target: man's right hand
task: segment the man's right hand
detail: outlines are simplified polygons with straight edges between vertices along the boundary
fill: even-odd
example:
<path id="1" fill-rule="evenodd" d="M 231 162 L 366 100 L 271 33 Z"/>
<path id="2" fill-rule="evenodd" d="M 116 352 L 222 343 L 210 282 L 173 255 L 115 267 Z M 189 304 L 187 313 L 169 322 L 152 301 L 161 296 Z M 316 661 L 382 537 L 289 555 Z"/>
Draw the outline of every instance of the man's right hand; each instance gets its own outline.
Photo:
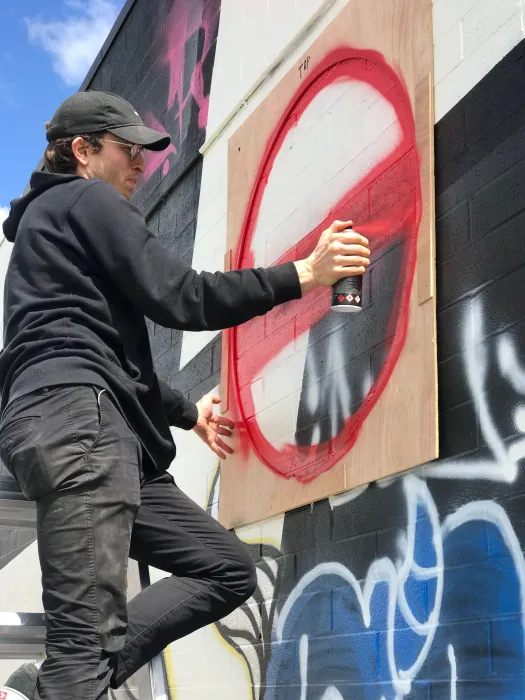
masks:
<path id="1" fill-rule="evenodd" d="M 352 221 L 334 221 L 331 226 L 322 233 L 315 249 L 310 256 L 306 259 L 295 262 L 303 294 L 319 286 L 332 286 L 340 279 L 345 277 L 362 275 L 370 264 L 370 251 L 368 247 L 368 240 L 356 231 L 343 231 L 352 226 Z"/>

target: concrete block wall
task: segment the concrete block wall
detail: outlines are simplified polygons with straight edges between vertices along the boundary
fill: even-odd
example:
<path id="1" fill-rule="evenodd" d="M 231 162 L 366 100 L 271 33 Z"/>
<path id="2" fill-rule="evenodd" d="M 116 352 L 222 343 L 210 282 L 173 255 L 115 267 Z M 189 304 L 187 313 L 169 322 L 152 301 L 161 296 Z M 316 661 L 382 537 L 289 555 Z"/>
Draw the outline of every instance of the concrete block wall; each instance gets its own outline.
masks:
<path id="1" fill-rule="evenodd" d="M 249 544 L 258 568 L 258 590 L 246 606 L 220 622 L 169 646 L 163 657 L 171 700 L 286 700 L 294 698 L 411 700 L 524 698 L 525 692 L 525 476 L 525 380 L 524 231 L 525 105 L 525 4 L 520 0 L 434 0 L 440 459 L 392 479 L 369 485 L 239 530 L 237 534 Z M 271 0 L 249 4 L 235 0 L 157 0 L 136 0 L 86 86 L 121 92 L 154 124 L 163 126 L 174 138 L 174 150 L 151 162 L 135 201 L 145 212 L 151 230 L 197 269 L 220 269 L 226 248 L 227 140 L 344 5 L 344 0 Z M 206 391 L 218 391 L 221 364 L 220 333 L 185 334 L 150 325 L 150 337 L 159 374 L 196 401 Z M 171 468 L 181 488 L 216 516 L 220 470 L 214 456 L 192 433 L 176 432 L 178 456 Z M 389 115 L 380 105 L 370 118 L 369 145 L 378 144 L 378 123 Z M 288 54 L 281 53 L 318 10 L 321 18 Z M 294 370 L 303 378 L 307 354 L 296 347 Z M 1 573 L 20 576 L 16 557 Z M 318 120 L 312 119 L 312 137 L 325 131 Z M 262 83 L 236 112 L 236 107 L 260 79 Z M 321 149 L 311 151 L 323 169 Z M 151 569 L 153 582 L 166 574 Z M 31 546 L 19 558 L 36 556 Z M 223 131 L 219 129 L 228 115 L 234 115 Z M 263 76 L 278 55 L 280 63 Z M 203 158 L 198 150 L 207 141 Z"/>
<path id="2" fill-rule="evenodd" d="M 523 8 L 520 3 L 434 1 L 438 287 L 438 332 L 441 459 L 392 479 L 344 494 L 237 531 L 252 549 L 259 570 L 259 589 L 242 611 L 169 647 L 165 664 L 174 698 L 358 698 L 521 698 L 524 692 L 523 527 L 524 391 L 521 278 L 524 273 L 521 247 L 523 206 L 522 183 L 524 104 Z M 246 12 L 234 2 L 223 2 L 211 94 L 208 139 L 256 78 L 254 64 L 260 75 L 320 4 L 305 8 L 297 3 L 266 3 Z M 193 266 L 210 270 L 225 250 L 226 212 L 227 138 L 267 94 L 308 43 L 291 54 L 204 154 Z M 178 437 L 179 457 L 172 468 L 181 486 L 212 513 L 217 513 L 218 471 L 212 455 L 194 444 L 191 434 Z M 180 377 L 202 378 L 201 388 L 218 382 L 213 356 L 217 334 L 183 334 Z M 306 39 L 312 41 L 342 5 L 336 2 Z M 247 50 L 239 37 L 250 37 Z"/>

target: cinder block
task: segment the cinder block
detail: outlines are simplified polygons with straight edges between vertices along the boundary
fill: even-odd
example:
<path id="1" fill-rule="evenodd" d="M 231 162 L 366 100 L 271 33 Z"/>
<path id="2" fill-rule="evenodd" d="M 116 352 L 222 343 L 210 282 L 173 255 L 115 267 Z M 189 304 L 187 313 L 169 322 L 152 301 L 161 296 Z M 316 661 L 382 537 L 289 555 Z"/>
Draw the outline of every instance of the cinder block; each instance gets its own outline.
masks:
<path id="1" fill-rule="evenodd" d="M 266 46 L 266 64 L 268 65 L 282 50 L 291 37 L 291 33 L 296 26 L 298 20 L 295 0 L 267 0 L 267 22 L 269 27 L 273 30 L 270 34 L 270 41 Z"/>
<path id="2" fill-rule="evenodd" d="M 372 563 L 376 557 L 376 534 L 372 533 L 340 541 L 317 545 L 315 549 L 309 549 L 305 551 L 298 551 L 296 557 L 296 574 L 298 580 L 311 572 L 315 567 L 319 567 L 332 577 L 331 585 L 333 589 L 345 589 L 350 586 L 349 580 L 353 577 L 357 581 L 361 581 L 365 578 Z M 343 569 L 347 571 L 346 578 L 342 575 Z"/>
<path id="3" fill-rule="evenodd" d="M 318 557 L 322 557 L 324 548 L 332 539 L 332 518 L 328 498 L 310 505 L 302 507 L 288 512 L 286 516 L 286 530 L 288 538 L 283 544 L 283 552 L 287 553 L 294 552 L 309 551 L 316 552 Z"/>
<path id="4" fill-rule="evenodd" d="M 207 507 L 206 499 L 207 493 L 207 481 L 206 474 L 196 470 L 197 465 L 191 459 L 192 465 L 188 464 L 186 469 L 180 470 L 177 480 L 177 485 L 186 495 L 203 508 Z"/>
<path id="5" fill-rule="evenodd" d="M 199 385 L 210 377 L 212 373 L 212 350 L 210 346 L 207 346 L 185 367 L 184 372 L 179 374 L 181 381 L 181 391 L 190 391 L 195 387 Z"/>
<path id="6" fill-rule="evenodd" d="M 193 258 L 192 267 L 199 272 L 222 272 L 224 265 L 224 258 L 226 251 L 225 241 L 218 231 L 210 231 L 207 237 L 195 243 L 193 254 Z"/>
<path id="7" fill-rule="evenodd" d="M 433 0 L 433 23 L 435 44 L 446 41 L 450 28 L 459 23 L 461 19 L 479 4 L 480 0 L 459 0 L 451 4 L 448 0 Z"/>
<path id="8" fill-rule="evenodd" d="M 470 226 L 469 203 L 465 201 L 437 220 L 436 225 L 436 257 L 440 264 L 461 251 L 468 245 L 470 234 Z M 449 265 L 446 269 L 450 269 Z"/>
<path id="9" fill-rule="evenodd" d="M 467 102 L 462 101 L 451 110 L 445 119 L 438 122 L 435 127 L 435 148 L 436 170 L 436 186 L 438 193 L 447 188 L 443 183 L 443 179 L 442 174 L 448 164 L 455 159 L 465 153 L 467 142 L 466 109 Z M 438 207 L 437 214 L 438 220 L 444 213 Z M 467 135 L 471 135 L 470 128 Z"/>
<path id="10" fill-rule="evenodd" d="M 293 439 L 295 431 L 298 399 L 293 395 L 288 395 L 283 398 L 275 402 L 269 407 L 257 412 L 257 422 L 260 429 L 265 437 L 277 446 L 282 446 L 287 442 Z"/>
<path id="11" fill-rule="evenodd" d="M 287 396 L 294 394 L 301 390 L 304 368 L 304 366 L 300 359 L 293 356 L 277 365 L 273 364 L 272 368 L 264 371 L 263 376 L 264 407 L 268 407 Z"/>
<path id="12" fill-rule="evenodd" d="M 221 337 L 220 337 L 212 343 L 212 370 L 214 373 L 221 371 L 222 361 L 222 346 Z"/>
<path id="13" fill-rule="evenodd" d="M 171 329 L 165 328 L 161 328 L 154 336 L 151 340 L 151 346 L 152 354 L 155 360 L 160 357 L 171 348 L 172 342 Z"/>
<path id="14" fill-rule="evenodd" d="M 512 217 L 524 211 L 525 207 L 524 197 L 525 191 L 524 177 L 525 173 L 525 158 L 483 190 L 474 196 L 471 206 L 472 210 L 472 234 L 475 239 L 484 235 Z M 506 235 L 517 234 L 511 229 Z"/>
<path id="15" fill-rule="evenodd" d="M 196 402 L 203 396 L 208 393 L 217 386 L 220 380 L 220 376 L 219 373 L 214 373 L 206 380 L 191 390 L 189 394 L 189 400 Z"/>
<path id="16" fill-rule="evenodd" d="M 477 414 L 475 406 L 470 403 L 440 413 L 440 457 L 444 459 L 463 454 L 476 449 L 478 446 L 478 435 Z"/>
<path id="17" fill-rule="evenodd" d="M 199 193 L 197 189 L 196 191 L 182 202 L 177 210 L 176 227 L 176 234 L 181 234 L 183 231 L 188 229 L 188 226 L 197 220 Z"/>
<path id="18" fill-rule="evenodd" d="M 461 21 L 447 28 L 446 39 L 443 35 L 435 44 L 434 49 L 435 80 L 438 82 L 443 79 L 455 69 L 464 57 L 464 30 Z"/>
<path id="19" fill-rule="evenodd" d="M 239 538 L 244 542 L 248 544 L 257 544 L 260 546 L 262 539 L 262 531 L 260 522 L 255 524 L 248 525 L 236 528 L 236 533 Z"/>
<path id="20" fill-rule="evenodd" d="M 203 210 L 214 198 L 219 196 L 222 190 L 226 190 L 227 184 L 227 139 L 224 138 L 214 142 L 213 146 L 207 151 L 203 161 L 201 186 L 200 191 L 200 206 Z M 215 85 L 215 70 L 213 80 Z"/>
<path id="21" fill-rule="evenodd" d="M 515 686 L 514 682 L 509 683 L 501 680 L 490 680 L 484 679 L 477 681 L 457 681 L 455 685 L 456 695 L 464 700 L 478 700 L 484 695 L 490 698 L 508 698 L 512 693 Z M 451 685 L 450 680 L 447 681 L 432 683 L 430 685 L 431 700 L 450 700 L 451 692 Z M 442 662 L 447 663 L 446 658 Z"/>
<path id="22" fill-rule="evenodd" d="M 478 296 L 481 302 L 482 308 L 491 308 L 493 313 L 484 315 L 484 338 L 497 333 L 525 318 L 525 310 L 522 303 L 518 302 L 516 292 L 525 281 L 525 269 L 519 267 L 517 270 L 483 288 L 482 292 Z"/>
<path id="23" fill-rule="evenodd" d="M 463 358 L 459 354 L 442 361 L 438 365 L 439 407 L 441 411 L 446 411 L 454 408 L 470 400 L 471 396 L 469 391 Z"/>
<path id="24" fill-rule="evenodd" d="M 515 649 L 521 645 L 521 641 L 520 634 L 523 634 L 522 617 L 517 615 L 500 619 L 494 619 L 490 621 L 490 658 L 492 675 L 501 678 L 513 679 L 522 683 L 525 670 L 523 664 L 519 663 Z"/>
<path id="25" fill-rule="evenodd" d="M 504 66 L 496 70 L 497 77 L 492 78 L 490 74 L 478 84 L 469 99 L 465 101 L 466 118 L 469 126 L 468 133 L 468 142 L 471 147 L 480 140 L 487 137 L 498 138 L 501 143 L 505 138 L 499 131 L 498 126 L 506 122 L 511 134 L 514 125 L 508 118 L 524 109 L 525 103 L 525 73 L 522 68 L 524 55 L 524 47 L 522 42 L 509 52 L 504 60 Z M 523 120 L 519 119 L 516 123 L 521 125 Z"/>
<path id="26" fill-rule="evenodd" d="M 167 382 L 170 386 L 174 384 L 174 379 L 177 374 L 179 367 L 179 362 L 180 346 L 172 346 L 165 353 L 155 360 L 155 366 L 160 378 Z"/>
<path id="27" fill-rule="evenodd" d="M 519 613 L 520 609 L 519 587 L 515 575 L 513 560 L 508 557 L 504 559 L 490 560 L 447 569 L 444 579 L 443 598 L 451 601 L 449 605 L 442 607 L 440 618 L 442 624 L 488 618 L 498 615 L 509 615 Z M 505 596 L 501 599 L 499 593 L 504 581 L 508 584 Z M 465 584 L 470 581 L 470 585 Z"/>
<path id="28" fill-rule="evenodd" d="M 519 24 L 518 7 L 516 0 L 479 0 L 473 8 L 462 19 L 464 30 L 464 45 L 465 57 L 481 48 L 493 33 L 506 24 L 511 18 L 515 18 Z"/>
<path id="29" fill-rule="evenodd" d="M 510 522 L 514 533 L 520 543 L 525 541 L 525 500 L 524 487 L 519 481 L 515 486 L 514 484 L 510 495 L 506 489 L 502 489 L 494 490 L 494 496 L 499 502 Z M 492 558 L 505 557 L 508 555 L 507 544 L 498 531 L 489 527 L 487 539 L 488 541 L 487 547 L 488 555 Z"/>
<path id="30" fill-rule="evenodd" d="M 180 363 L 180 369 L 182 370 L 198 353 L 215 339 L 220 332 L 221 331 L 201 331 L 203 332 L 196 333 L 184 332 L 181 350 Z"/>
<path id="31" fill-rule="evenodd" d="M 222 190 L 213 198 L 206 205 L 199 209 L 198 216 L 197 230 L 196 239 L 198 243 L 215 230 L 219 223 L 226 215 L 226 190 Z"/>
<path id="32" fill-rule="evenodd" d="M 284 624 L 283 640 L 288 641 L 295 640 L 299 641 L 304 634 L 316 638 L 328 635 L 332 632 L 331 589 L 316 589 L 317 584 L 322 587 L 321 581 L 313 582 L 312 587 L 295 599 L 290 616 L 290 624 Z M 279 608 L 282 608 L 283 601 L 279 601 Z"/>
<path id="33" fill-rule="evenodd" d="M 381 489 L 371 486 L 356 499 L 333 509 L 333 535 L 335 540 L 351 538 L 361 534 L 373 532 L 389 528 L 405 528 L 407 515 L 401 479 L 386 489 Z M 374 512 L 374 518 L 369 517 Z"/>
<path id="34" fill-rule="evenodd" d="M 467 299 L 441 310 L 438 305 L 437 323 L 438 335 L 439 340 L 438 347 L 438 362 L 442 362 L 463 350 L 462 340 L 461 335 L 457 333 L 457 329 L 460 328 L 466 313 Z"/>
<path id="35" fill-rule="evenodd" d="M 516 14 L 489 37 L 482 46 L 472 52 L 450 73 L 435 85 L 435 118 L 437 122 L 456 104 L 515 46 L 523 39 L 519 14 Z"/>
<path id="36" fill-rule="evenodd" d="M 262 536 L 264 545 L 278 549 L 282 549 L 282 541 L 284 522 L 284 515 L 280 515 L 275 517 L 262 521 Z"/>

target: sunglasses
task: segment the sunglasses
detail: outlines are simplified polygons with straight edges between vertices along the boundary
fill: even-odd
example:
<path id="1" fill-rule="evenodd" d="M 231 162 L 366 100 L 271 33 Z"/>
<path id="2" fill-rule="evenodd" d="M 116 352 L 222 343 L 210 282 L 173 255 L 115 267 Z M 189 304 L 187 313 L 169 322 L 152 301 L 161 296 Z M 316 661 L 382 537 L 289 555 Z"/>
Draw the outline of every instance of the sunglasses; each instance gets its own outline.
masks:
<path id="1" fill-rule="evenodd" d="M 105 142 L 113 143 L 122 147 L 129 149 L 129 157 L 131 162 L 135 161 L 139 156 L 144 156 L 145 151 L 145 147 L 137 144 L 130 144 L 116 141 L 108 139 L 100 139 Z"/>

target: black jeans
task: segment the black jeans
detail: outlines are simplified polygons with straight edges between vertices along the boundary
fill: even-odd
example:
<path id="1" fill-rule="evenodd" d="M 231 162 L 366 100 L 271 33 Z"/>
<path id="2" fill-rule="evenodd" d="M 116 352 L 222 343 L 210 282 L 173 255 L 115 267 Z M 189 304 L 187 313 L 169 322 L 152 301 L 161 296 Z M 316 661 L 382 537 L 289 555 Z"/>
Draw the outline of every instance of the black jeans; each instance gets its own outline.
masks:
<path id="1" fill-rule="evenodd" d="M 171 642 L 227 615 L 250 597 L 257 583 L 254 564 L 247 547 L 178 489 L 169 473 L 143 475 L 141 445 L 106 392 L 90 386 L 59 386 L 20 397 L 7 406 L 0 425 L 0 457 L 19 484 L 26 498 L 36 500 L 38 543 L 46 620 L 46 658 L 39 672 L 37 699 L 42 700 L 98 700 L 107 698 L 108 686 L 116 688 Z M 173 574 L 148 587 L 127 604 L 127 569 L 128 557 Z"/>

